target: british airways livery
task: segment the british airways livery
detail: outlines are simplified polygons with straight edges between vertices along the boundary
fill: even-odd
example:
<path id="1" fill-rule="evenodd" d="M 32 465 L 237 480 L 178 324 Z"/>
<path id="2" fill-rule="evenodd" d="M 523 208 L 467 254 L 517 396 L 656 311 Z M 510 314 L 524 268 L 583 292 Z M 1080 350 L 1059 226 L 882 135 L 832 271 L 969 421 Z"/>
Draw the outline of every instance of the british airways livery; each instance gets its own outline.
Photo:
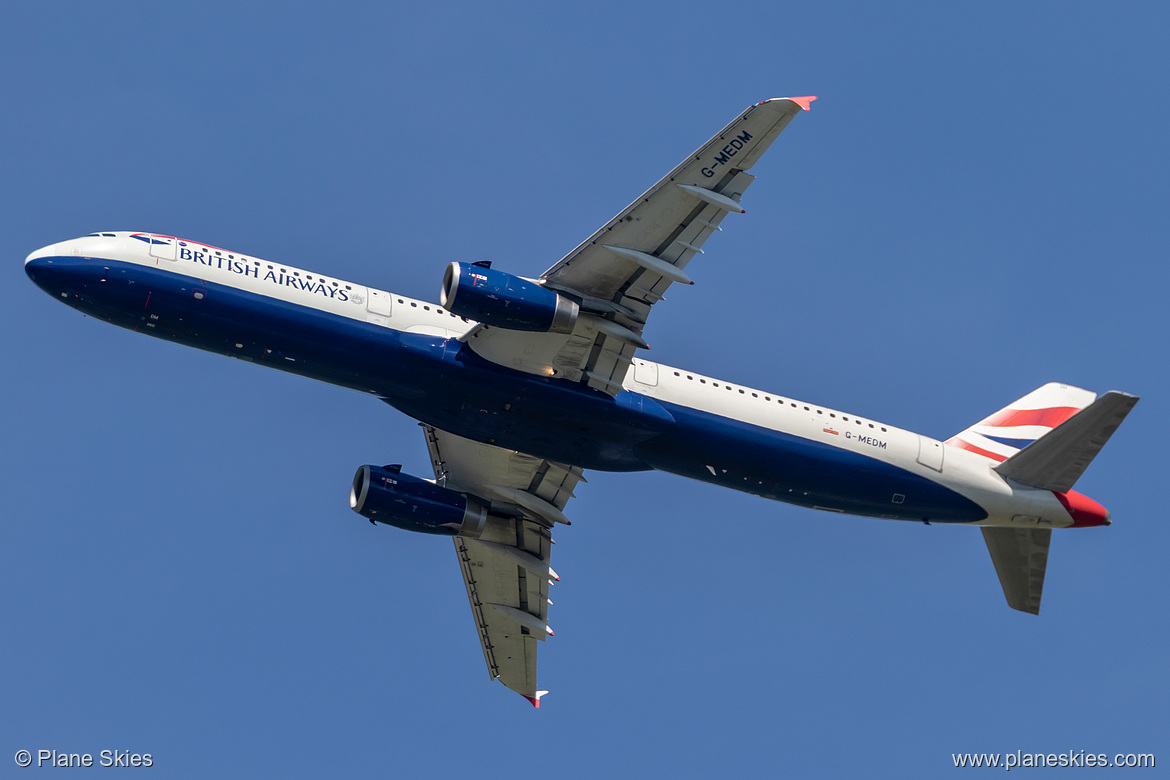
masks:
<path id="1" fill-rule="evenodd" d="M 1109 525 L 1109 512 L 1071 487 L 1139 399 L 1116 391 L 1101 395 L 1062 384 L 1047 384 L 944 442 L 827 407 L 640 358 L 649 312 L 672 284 L 692 284 L 687 268 L 729 214 L 741 214 L 741 197 L 754 178 L 748 171 L 812 97 L 765 100 L 749 109 L 538 278 L 518 278 L 483 263 L 452 262 L 442 278 L 440 304 L 427 302 L 181 238 L 145 232 L 98 232 L 36 250 L 25 260 L 26 273 L 44 292 L 87 314 L 149 335 L 370 393 L 421 422 L 433 467 L 433 479 L 410 476 L 394 465 L 361 465 L 353 479 L 349 506 L 372 522 L 452 537 L 489 673 L 539 707 L 537 644 L 553 634 L 548 621 L 551 536 L 586 469 L 625 471 L 656 469 L 802 506 L 887 519 L 980 526 L 1008 603 L 1013 609 L 1038 614 L 1052 529 Z"/>

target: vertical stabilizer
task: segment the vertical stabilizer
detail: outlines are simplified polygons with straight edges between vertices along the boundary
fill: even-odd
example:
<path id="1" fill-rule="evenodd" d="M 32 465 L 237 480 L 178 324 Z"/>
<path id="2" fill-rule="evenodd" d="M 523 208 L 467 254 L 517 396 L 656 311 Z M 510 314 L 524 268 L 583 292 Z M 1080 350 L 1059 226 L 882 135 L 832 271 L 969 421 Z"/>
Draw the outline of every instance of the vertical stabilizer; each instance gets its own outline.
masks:
<path id="1" fill-rule="evenodd" d="M 1053 430 L 1093 402 L 1097 396 L 1092 392 L 1060 383 L 1048 383 L 948 440 L 947 444 L 973 452 L 996 462 L 1003 462 Z"/>

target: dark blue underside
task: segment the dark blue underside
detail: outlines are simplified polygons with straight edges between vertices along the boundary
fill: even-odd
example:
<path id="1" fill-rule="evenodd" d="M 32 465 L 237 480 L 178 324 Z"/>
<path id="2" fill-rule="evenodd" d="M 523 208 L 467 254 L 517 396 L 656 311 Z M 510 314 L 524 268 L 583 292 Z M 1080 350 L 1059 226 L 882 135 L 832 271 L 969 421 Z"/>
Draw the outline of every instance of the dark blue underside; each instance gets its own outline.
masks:
<path id="1" fill-rule="evenodd" d="M 59 257 L 37 259 L 25 266 L 30 277 L 49 294 L 90 315 L 139 332 L 373 394 L 412 417 L 456 434 L 591 469 L 622 471 L 657 469 L 787 502 L 864 515 L 944 522 L 972 522 L 986 516 L 977 505 L 941 485 L 865 455 L 628 392 L 613 397 L 579 384 L 520 373 L 486 361 L 457 340 L 406 333 L 158 269 L 109 260 Z"/>

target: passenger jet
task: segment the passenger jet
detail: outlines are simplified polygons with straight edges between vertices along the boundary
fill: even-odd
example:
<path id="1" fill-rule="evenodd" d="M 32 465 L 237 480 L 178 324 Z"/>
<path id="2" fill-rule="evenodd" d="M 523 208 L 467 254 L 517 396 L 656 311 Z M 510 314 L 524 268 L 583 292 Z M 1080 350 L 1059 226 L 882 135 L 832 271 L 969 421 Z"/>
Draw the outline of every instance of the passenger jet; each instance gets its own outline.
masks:
<path id="1" fill-rule="evenodd" d="M 537 279 L 514 276 L 483 262 L 453 262 L 445 269 L 438 305 L 178 237 L 146 232 L 102 232 L 40 248 L 25 260 L 25 272 L 43 291 L 84 313 L 137 332 L 369 393 L 421 422 L 434 479 L 408 475 L 397 465 L 362 465 L 351 482 L 350 507 L 372 522 L 452 538 L 489 674 L 539 707 L 536 648 L 553 633 L 548 623 L 552 531 L 567 520 L 564 510 L 587 470 L 620 471 L 660 470 L 804 507 L 887 519 L 980 526 L 1009 607 L 1038 615 L 1052 529 L 1109 525 L 1109 512 L 1071 487 L 1139 399 L 1120 392 L 1094 393 L 1060 383 L 1045 385 L 943 442 L 851 413 L 644 359 L 644 330 L 652 309 L 672 285 L 691 285 L 690 266 L 730 214 L 735 221 L 759 158 L 814 97 L 769 99 L 749 108 Z"/>

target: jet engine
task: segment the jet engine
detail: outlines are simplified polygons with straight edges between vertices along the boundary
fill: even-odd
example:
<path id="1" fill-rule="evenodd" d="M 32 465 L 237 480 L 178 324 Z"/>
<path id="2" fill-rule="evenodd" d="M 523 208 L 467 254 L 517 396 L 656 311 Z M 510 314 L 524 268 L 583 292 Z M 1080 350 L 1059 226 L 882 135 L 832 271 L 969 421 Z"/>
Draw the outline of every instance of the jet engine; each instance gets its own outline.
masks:
<path id="1" fill-rule="evenodd" d="M 487 520 L 487 508 L 475 500 L 426 480 L 402 473 L 398 465 L 381 467 L 364 465 L 357 470 L 351 489 L 350 507 L 374 523 L 381 523 L 412 531 L 442 535 L 478 538 L 482 533 Z"/>
<path id="2" fill-rule="evenodd" d="M 511 330 L 539 332 L 568 333 L 572 332 L 579 310 L 578 304 L 533 282 L 490 268 L 489 262 L 467 263 L 452 262 L 445 271 L 440 298 L 443 307 L 456 314 L 489 325 Z"/>

